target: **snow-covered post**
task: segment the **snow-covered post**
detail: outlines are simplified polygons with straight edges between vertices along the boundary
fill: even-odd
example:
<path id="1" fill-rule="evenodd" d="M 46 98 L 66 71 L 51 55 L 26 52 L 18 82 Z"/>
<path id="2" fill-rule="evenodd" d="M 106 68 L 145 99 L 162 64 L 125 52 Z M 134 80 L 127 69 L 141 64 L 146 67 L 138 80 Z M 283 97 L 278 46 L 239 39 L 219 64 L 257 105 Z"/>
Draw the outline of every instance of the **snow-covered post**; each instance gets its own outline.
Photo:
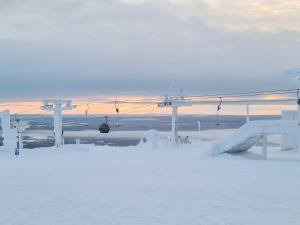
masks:
<path id="1" fill-rule="evenodd" d="M 62 111 L 65 110 L 71 110 L 76 107 L 72 105 L 72 101 L 70 100 L 45 100 L 44 102 L 44 106 L 41 107 L 42 110 L 46 110 L 51 111 L 53 112 L 54 128 L 55 145 L 56 147 L 60 147 L 63 143 L 63 139 L 62 120 Z"/>
<path id="2" fill-rule="evenodd" d="M 298 147 L 297 140 L 295 135 L 287 134 L 283 134 L 281 140 L 281 150 L 284 151 L 290 150 L 293 149 L 297 149 Z M 283 110 L 281 114 L 281 119 L 284 120 L 292 120 L 297 121 L 298 116 L 298 112 L 297 111 L 293 111 Z"/>
<path id="3" fill-rule="evenodd" d="M 300 83 L 300 68 L 293 68 L 295 69 L 290 69 L 286 71 L 286 76 L 296 78 L 297 82 L 297 90 L 298 88 L 297 95 L 298 98 L 297 103 L 297 115 L 298 125 L 300 125 L 300 101 L 299 97 Z"/>
<path id="4" fill-rule="evenodd" d="M 76 145 L 80 145 L 81 140 L 79 139 L 81 138 L 77 138 L 76 141 Z"/>
<path id="5" fill-rule="evenodd" d="M 54 126 L 55 144 L 56 147 L 60 146 L 62 143 L 62 111 L 61 105 L 56 105 L 53 112 Z"/>
<path id="6" fill-rule="evenodd" d="M 198 139 L 200 139 L 201 123 L 201 121 L 197 121 L 198 127 Z"/>
<path id="7" fill-rule="evenodd" d="M 200 133 L 201 129 L 201 121 L 197 121 L 198 126 L 198 130 Z"/>
<path id="8" fill-rule="evenodd" d="M 16 125 L 18 137 L 18 147 L 20 149 L 18 150 L 23 149 L 23 141 L 21 132 L 20 127 L 20 120 L 17 120 Z"/>
<path id="9" fill-rule="evenodd" d="M 247 104 L 246 107 L 246 122 L 248 123 L 250 120 L 250 113 L 249 104 Z"/>
<path id="10" fill-rule="evenodd" d="M 1 112 L 0 117 L 1 115 L 1 124 L 3 135 L 3 137 L 7 136 L 7 135 L 9 132 L 11 128 L 10 121 L 10 111 L 8 110 L 4 110 L 6 111 Z"/>
<path id="11" fill-rule="evenodd" d="M 6 110 L 2 112 L 1 111 L 0 115 L 2 131 L 2 135 L 4 139 L 3 142 L 3 146 L 10 151 L 14 152 L 17 147 L 17 134 L 15 129 L 11 128 L 10 114 L 10 110 Z"/>
<path id="12" fill-rule="evenodd" d="M 23 139 L 22 134 L 29 126 L 27 121 L 21 121 L 18 119 L 16 119 L 16 121 L 14 125 L 14 126 L 17 130 L 18 142 L 18 149 L 21 150 L 23 149 Z"/>
<path id="13" fill-rule="evenodd" d="M 175 105 L 173 105 L 172 108 L 172 131 L 171 142 L 174 146 L 177 142 L 177 123 L 178 107 Z"/>
<path id="14" fill-rule="evenodd" d="M 262 151 L 263 159 L 266 160 L 267 158 L 267 135 L 265 135 L 263 136 Z"/>

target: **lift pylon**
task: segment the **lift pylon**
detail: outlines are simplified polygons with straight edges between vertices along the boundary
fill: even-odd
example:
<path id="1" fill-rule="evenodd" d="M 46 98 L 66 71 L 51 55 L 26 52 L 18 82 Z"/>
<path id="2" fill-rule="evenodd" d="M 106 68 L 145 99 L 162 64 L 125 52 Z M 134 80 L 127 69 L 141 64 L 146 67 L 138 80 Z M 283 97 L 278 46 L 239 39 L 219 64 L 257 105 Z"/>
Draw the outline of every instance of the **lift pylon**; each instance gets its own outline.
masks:
<path id="1" fill-rule="evenodd" d="M 72 100 L 44 100 L 44 105 L 40 108 L 43 110 L 51 111 L 53 112 L 54 128 L 55 145 L 56 147 L 60 147 L 63 143 L 63 139 L 62 120 L 62 112 L 65 110 L 71 110 L 75 108 L 77 106 L 72 105 Z"/>
<path id="2" fill-rule="evenodd" d="M 170 96 L 166 95 L 163 101 L 159 103 L 158 102 L 158 107 L 163 108 L 172 108 L 172 130 L 171 141 L 172 145 L 176 145 L 178 141 L 177 129 L 177 121 L 178 109 L 179 107 L 192 106 L 192 102 L 191 101 L 187 101 L 183 96 L 184 95 L 178 96 Z"/>

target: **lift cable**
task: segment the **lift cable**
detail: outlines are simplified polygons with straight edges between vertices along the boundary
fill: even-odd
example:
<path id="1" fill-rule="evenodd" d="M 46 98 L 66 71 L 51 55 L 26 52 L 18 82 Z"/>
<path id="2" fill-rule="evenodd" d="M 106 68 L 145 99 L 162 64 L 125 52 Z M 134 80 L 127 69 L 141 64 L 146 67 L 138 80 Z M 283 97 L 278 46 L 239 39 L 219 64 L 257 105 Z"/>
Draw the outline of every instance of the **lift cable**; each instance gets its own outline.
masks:
<path id="1" fill-rule="evenodd" d="M 271 90 L 259 91 L 243 92 L 239 92 L 227 93 L 219 94 L 203 95 L 199 95 L 185 96 L 188 98 L 219 98 L 221 95 L 224 99 L 224 97 L 241 97 L 256 96 L 274 94 L 281 94 L 294 93 L 299 89 L 286 89 L 284 90 Z"/>

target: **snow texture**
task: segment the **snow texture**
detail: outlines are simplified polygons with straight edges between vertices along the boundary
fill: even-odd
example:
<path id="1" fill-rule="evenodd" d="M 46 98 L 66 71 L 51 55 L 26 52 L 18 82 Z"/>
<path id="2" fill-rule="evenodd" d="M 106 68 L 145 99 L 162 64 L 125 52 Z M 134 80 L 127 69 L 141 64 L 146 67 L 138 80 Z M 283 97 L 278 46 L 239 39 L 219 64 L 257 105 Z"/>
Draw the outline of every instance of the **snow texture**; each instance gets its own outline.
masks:
<path id="1" fill-rule="evenodd" d="M 147 146 L 121 148 L 86 145 L 66 145 L 59 149 L 49 148 L 30 150 L 24 150 L 17 159 L 0 148 L 0 224 L 13 225 L 138 225 L 263 225 L 269 224 L 276 225 L 300 225 L 300 152 L 296 151 L 286 152 L 280 152 L 279 147 L 268 154 L 268 161 L 260 160 L 251 160 L 244 157 L 225 154 L 214 157 L 210 154 L 212 146 L 210 142 L 200 142 L 174 149 L 160 145 L 158 150 L 152 150 L 151 146 L 146 150 Z"/>

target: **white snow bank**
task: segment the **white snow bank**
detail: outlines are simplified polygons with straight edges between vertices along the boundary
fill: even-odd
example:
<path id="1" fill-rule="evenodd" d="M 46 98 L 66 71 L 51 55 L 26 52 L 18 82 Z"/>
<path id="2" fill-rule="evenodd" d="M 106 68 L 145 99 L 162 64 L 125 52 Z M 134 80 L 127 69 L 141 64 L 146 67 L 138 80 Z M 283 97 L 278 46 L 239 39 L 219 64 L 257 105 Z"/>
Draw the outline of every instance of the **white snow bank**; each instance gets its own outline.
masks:
<path id="1" fill-rule="evenodd" d="M 221 224 L 238 225 L 264 225 L 268 224 L 277 225 L 287 224 L 292 225 L 298 225 L 300 221 L 300 179 L 300 161 L 293 161 L 295 155 L 299 156 L 299 152 L 289 152 L 289 158 L 284 161 L 272 160 L 265 161 L 257 160 L 249 160 L 224 154 L 220 157 L 210 157 L 207 152 L 211 146 L 207 143 L 200 142 L 194 145 L 185 145 L 183 149 L 170 149 L 166 151 L 144 151 L 135 147 L 118 148 L 87 145 L 67 145 L 58 150 L 53 148 L 30 150 L 24 150 L 19 157 L 15 158 L 8 154 L 0 152 L 0 224 L 11 225 L 88 225 L 108 224 L 113 225 L 172 225 L 176 224 L 193 225 L 217 225 Z M 268 158 L 272 159 L 272 151 Z"/>

